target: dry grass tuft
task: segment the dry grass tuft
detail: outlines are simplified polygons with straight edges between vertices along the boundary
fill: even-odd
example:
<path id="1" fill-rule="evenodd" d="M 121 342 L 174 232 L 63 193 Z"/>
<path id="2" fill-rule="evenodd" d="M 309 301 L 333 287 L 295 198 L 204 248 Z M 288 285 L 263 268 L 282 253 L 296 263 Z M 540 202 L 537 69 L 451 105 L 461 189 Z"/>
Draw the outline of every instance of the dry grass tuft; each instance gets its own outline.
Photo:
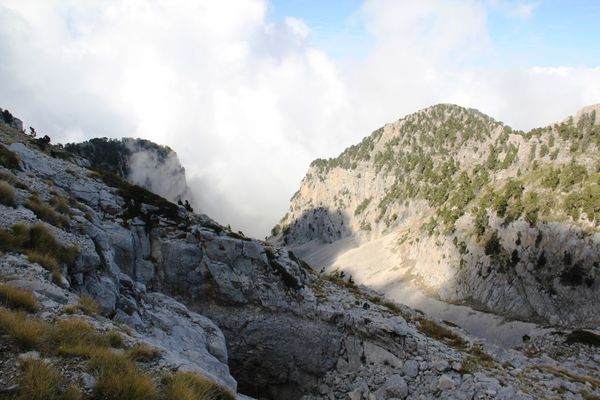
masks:
<path id="1" fill-rule="evenodd" d="M 121 354 L 117 354 L 108 350 L 97 352 L 88 363 L 87 367 L 97 378 L 92 394 L 92 399 L 97 400 L 152 400 L 157 398 L 157 391 L 155 385 L 149 376 L 140 372 L 135 365 L 133 361 Z"/>
<path id="2" fill-rule="evenodd" d="M 140 362 L 146 363 L 155 360 L 161 356 L 161 351 L 157 348 L 142 344 L 137 344 L 126 351 L 127 357 L 135 361 Z"/>
<path id="3" fill-rule="evenodd" d="M 56 282 L 60 282 L 61 274 L 60 263 L 64 263 L 69 264 L 73 263 L 78 254 L 78 250 L 75 246 L 68 247 L 62 246 L 54 237 L 45 225 L 41 224 L 37 224 L 29 226 L 22 224 L 16 224 L 12 226 L 10 231 L 0 229 L 0 250 L 18 252 L 27 254 L 30 262 L 36 262 L 46 269 L 51 272 Z"/>
<path id="4" fill-rule="evenodd" d="M 28 317 L 25 313 L 12 311 L 0 307 L 0 331 L 10 336 L 11 340 L 22 350 L 28 350 L 40 347 L 41 343 L 43 343 L 43 339 L 51 329 L 50 325 L 38 319 Z"/>
<path id="5" fill-rule="evenodd" d="M 73 356 L 89 358 L 94 357 L 97 351 L 102 351 L 110 347 L 121 347 L 123 344 L 123 339 L 121 335 L 116 332 L 112 331 L 103 334 L 98 332 L 90 323 L 76 318 L 69 318 L 71 319 L 62 320 L 57 323 L 52 331 L 49 340 L 51 347 L 57 349 L 59 355 L 66 356 Z"/>
<path id="6" fill-rule="evenodd" d="M 430 320 L 423 318 L 417 318 L 418 322 L 417 328 L 419 331 L 432 338 L 442 341 L 447 344 L 453 347 L 458 348 L 465 348 L 466 343 L 461 337 L 456 334 L 451 330 Z"/>
<path id="7" fill-rule="evenodd" d="M 228 389 L 207 378 L 195 373 L 187 372 L 178 372 L 175 374 L 165 378 L 165 400 L 231 400 L 235 399 L 235 395 L 231 393 Z"/>
<path id="8" fill-rule="evenodd" d="M 6 206 L 12 207 L 16 207 L 16 194 L 14 189 L 12 185 L 4 181 L 0 181 L 0 203 Z"/>
<path id="9" fill-rule="evenodd" d="M 22 373 L 20 379 L 19 395 L 18 400 L 63 400 L 61 388 L 63 379 L 55 368 L 40 360 L 31 360 L 23 364 Z"/>
<path id="10" fill-rule="evenodd" d="M 13 286 L 8 284 L 0 284 L 0 304 L 10 308 L 26 311 L 31 313 L 36 312 L 38 307 L 37 300 L 31 291 Z"/>
<path id="11" fill-rule="evenodd" d="M 24 206 L 28 208 L 34 212 L 38 218 L 44 221 L 60 228 L 67 226 L 70 220 L 67 216 L 63 215 L 50 206 L 45 203 L 36 195 L 32 195 L 25 203 Z"/>
<path id="12" fill-rule="evenodd" d="M 40 265 L 45 269 L 51 272 L 52 276 L 54 282 L 60 282 L 62 274 L 61 269 L 57 260 L 53 255 L 46 253 L 42 253 L 34 251 L 28 253 L 28 260 L 32 263 L 36 263 Z"/>
<path id="13" fill-rule="evenodd" d="M 18 155 L 11 151 L 3 145 L 0 144 L 0 165 L 6 168 L 10 169 L 14 169 L 21 170 L 20 163 L 20 159 Z"/>
<path id="14" fill-rule="evenodd" d="M 67 214 L 70 210 L 69 205 L 69 201 L 68 199 L 57 194 L 56 194 L 50 199 L 49 203 L 56 211 L 63 214 Z"/>
<path id="15" fill-rule="evenodd" d="M 82 295 L 78 300 L 77 307 L 86 315 L 90 316 L 94 316 L 100 313 L 100 308 L 98 304 L 92 297 L 87 295 Z"/>

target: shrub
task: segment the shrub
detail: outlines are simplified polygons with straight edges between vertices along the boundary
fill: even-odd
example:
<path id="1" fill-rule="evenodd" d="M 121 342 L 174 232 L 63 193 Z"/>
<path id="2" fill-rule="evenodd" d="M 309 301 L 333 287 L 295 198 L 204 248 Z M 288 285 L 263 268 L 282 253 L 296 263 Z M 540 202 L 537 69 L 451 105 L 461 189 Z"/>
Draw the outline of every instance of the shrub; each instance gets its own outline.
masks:
<path id="1" fill-rule="evenodd" d="M 156 388 L 150 377 L 139 372 L 133 361 L 121 354 L 117 354 L 109 350 L 105 350 L 94 355 L 94 357 L 88 362 L 87 369 L 94 374 L 97 378 L 92 394 L 92 399 L 99 400 L 150 400 L 158 398 Z"/>
<path id="2" fill-rule="evenodd" d="M 8 335 L 20 349 L 27 350 L 38 347 L 43 342 L 43 336 L 47 334 L 50 328 L 48 324 L 37 319 L 28 317 L 25 313 L 11 311 L 6 309 L 0 308 L 0 331 Z"/>
<path id="3" fill-rule="evenodd" d="M 232 400 L 236 398 L 228 389 L 198 374 L 187 372 L 178 372 L 172 376 L 165 378 L 166 387 L 165 400 L 194 400 L 198 399 L 209 400 Z"/>
<path id="4" fill-rule="evenodd" d="M 137 344 L 128 350 L 126 352 L 127 357 L 135 361 L 142 362 L 146 363 L 154 360 L 160 357 L 161 353 L 160 349 L 143 344 Z"/>
<path id="5" fill-rule="evenodd" d="M 1 114 L 3 121 L 7 123 L 7 124 L 11 124 L 14 120 L 14 116 L 7 110 L 3 110 Z"/>
<path id="6" fill-rule="evenodd" d="M 16 196 L 14 188 L 8 183 L 4 181 L 0 181 L 0 203 L 10 207 L 15 207 L 16 203 Z"/>
<path id="7" fill-rule="evenodd" d="M 0 145 L 0 165 L 4 167 L 9 169 L 20 170 L 20 158 L 13 152 L 1 144 Z"/>
<path id="8" fill-rule="evenodd" d="M 15 309 L 18 309 L 29 312 L 33 312 L 37 311 L 38 306 L 36 298 L 31 291 L 19 288 L 6 284 L 0 284 L 0 301 L 2 305 Z"/>
<path id="9" fill-rule="evenodd" d="M 372 197 L 370 197 L 365 199 L 357 206 L 357 207 L 354 212 L 354 215 L 357 216 L 359 215 L 367 208 L 370 203 L 372 199 Z"/>
<path id="10" fill-rule="evenodd" d="M 503 247 L 498 236 L 497 231 L 494 231 L 490 237 L 487 241 L 484 247 L 485 254 L 488 255 L 496 255 L 500 254 L 503 249 Z"/>
<path id="11" fill-rule="evenodd" d="M 600 335 L 584 330 L 575 330 L 567 335 L 565 343 L 569 344 L 578 343 L 584 344 L 596 347 L 600 347 Z"/>
<path id="12" fill-rule="evenodd" d="M 29 360 L 22 365 L 22 375 L 19 380 L 19 395 L 18 399 L 23 400 L 63 400 L 61 388 L 63 382 L 62 378 L 56 369 L 45 362 L 40 360 Z"/>

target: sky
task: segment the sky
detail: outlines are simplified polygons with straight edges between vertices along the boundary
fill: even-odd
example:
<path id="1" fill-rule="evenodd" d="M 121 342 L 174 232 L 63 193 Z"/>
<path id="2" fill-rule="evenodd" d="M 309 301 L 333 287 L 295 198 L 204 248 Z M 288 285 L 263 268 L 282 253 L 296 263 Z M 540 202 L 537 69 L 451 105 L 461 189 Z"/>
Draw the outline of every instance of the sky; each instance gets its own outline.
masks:
<path id="1" fill-rule="evenodd" d="M 327 0 L 0 0 L 0 105 L 57 142 L 80 141 L 94 137 L 142 137 L 174 148 L 183 164 L 196 202 L 195 209 L 255 237 L 264 237 L 287 211 L 290 196 L 296 191 L 312 159 L 333 157 L 382 125 L 436 103 L 453 103 L 478 109 L 518 129 L 524 130 L 561 120 L 586 105 L 600 102 L 600 23 L 600 2 L 571 0 Z"/>

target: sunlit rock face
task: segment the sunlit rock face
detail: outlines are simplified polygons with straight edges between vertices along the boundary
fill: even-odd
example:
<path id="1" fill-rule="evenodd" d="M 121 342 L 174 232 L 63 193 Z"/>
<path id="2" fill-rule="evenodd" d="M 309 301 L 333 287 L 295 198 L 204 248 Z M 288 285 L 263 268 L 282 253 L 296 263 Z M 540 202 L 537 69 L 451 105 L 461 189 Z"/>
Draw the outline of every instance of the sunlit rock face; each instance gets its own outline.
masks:
<path id="1" fill-rule="evenodd" d="M 334 242 L 343 238 L 362 244 L 389 235 L 396 235 L 385 251 L 398 259 L 398 265 L 360 282 L 370 284 L 384 276 L 390 286 L 405 275 L 421 288 L 446 301 L 463 302 L 501 314 L 569 326 L 596 326 L 600 321 L 600 308 L 595 306 L 600 299 L 600 235 L 597 224 L 600 219 L 599 151 L 600 141 L 600 105 L 587 107 L 562 122 L 525 132 L 517 131 L 475 110 L 452 105 L 441 104 L 417 112 L 379 129 L 335 158 L 327 160 L 319 159 L 312 163 L 297 193 L 292 197 L 289 211 L 273 230 L 273 241 L 301 249 L 312 249 L 301 255 L 315 254 L 313 244 Z"/>

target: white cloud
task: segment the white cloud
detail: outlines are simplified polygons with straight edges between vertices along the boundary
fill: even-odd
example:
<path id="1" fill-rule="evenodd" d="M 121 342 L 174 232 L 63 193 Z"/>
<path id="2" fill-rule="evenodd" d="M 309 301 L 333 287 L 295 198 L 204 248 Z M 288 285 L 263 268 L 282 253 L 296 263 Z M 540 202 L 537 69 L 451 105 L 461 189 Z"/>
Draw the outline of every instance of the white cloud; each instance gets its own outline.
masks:
<path id="1" fill-rule="evenodd" d="M 559 66 L 514 69 L 481 67 L 481 60 L 497 56 L 488 33 L 486 3 L 473 0 L 424 0 L 416 2 L 385 0 L 366 0 L 361 14 L 374 41 L 364 60 L 337 62 L 311 44 L 310 27 L 293 15 L 276 24 L 267 20 L 267 0 L 111 0 L 0 0 L 0 107 L 5 107 L 57 141 L 79 140 L 96 136 L 140 136 L 174 148 L 184 165 L 200 209 L 224 223 L 261 237 L 283 214 L 312 158 L 332 156 L 378 127 L 405 114 L 438 102 L 454 102 L 479 109 L 523 129 L 560 119 L 584 105 L 600 100 L 600 69 Z"/>
<path id="2" fill-rule="evenodd" d="M 537 2 L 533 3 L 524 3 L 518 2 L 512 7 L 514 7 L 512 11 L 512 15 L 516 17 L 526 19 L 530 18 L 538 4 Z"/>

